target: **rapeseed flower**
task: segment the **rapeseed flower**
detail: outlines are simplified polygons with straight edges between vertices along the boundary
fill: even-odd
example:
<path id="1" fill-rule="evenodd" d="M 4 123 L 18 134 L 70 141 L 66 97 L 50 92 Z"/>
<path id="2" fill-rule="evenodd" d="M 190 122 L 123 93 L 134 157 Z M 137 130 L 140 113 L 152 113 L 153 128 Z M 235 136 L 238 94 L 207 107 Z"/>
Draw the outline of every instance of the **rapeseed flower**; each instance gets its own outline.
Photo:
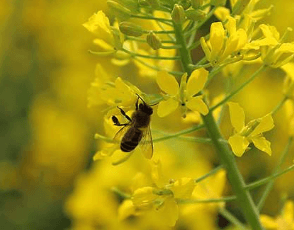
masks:
<path id="1" fill-rule="evenodd" d="M 122 39 L 121 35 L 117 29 L 113 27 L 110 26 L 110 23 L 108 17 L 104 14 L 105 13 L 101 10 L 91 16 L 88 20 L 89 21 L 83 24 L 83 25 L 86 29 L 98 37 L 94 40 L 94 43 L 104 50 L 105 52 L 114 53 L 122 47 Z"/>
<path id="2" fill-rule="evenodd" d="M 152 166 L 151 173 L 152 183 L 146 186 L 137 188 L 134 191 L 132 195 L 131 200 L 125 200 L 120 208 L 121 219 L 129 216 L 130 215 L 140 215 L 146 212 L 154 212 L 161 217 L 163 223 L 169 226 L 174 226 L 178 218 L 179 214 L 177 199 L 185 199 L 190 198 L 195 186 L 193 179 L 189 178 L 182 178 L 175 180 L 166 181 L 162 173 L 161 165 L 160 161 L 153 161 Z"/>
<path id="3" fill-rule="evenodd" d="M 176 79 L 170 74 L 164 71 L 159 72 L 156 80 L 159 87 L 164 93 L 164 100 L 160 102 L 158 106 L 157 113 L 159 117 L 164 117 L 176 110 L 180 104 L 184 109 L 183 116 L 185 116 L 187 108 L 193 111 L 201 113 L 202 115 L 206 115 L 208 112 L 208 108 L 203 99 L 202 95 L 196 95 L 203 89 L 208 77 L 208 72 L 203 68 L 201 68 L 193 71 L 190 77 L 187 82 L 187 74 L 184 74 L 181 79 L 181 84 L 179 85 Z"/>
<path id="4" fill-rule="evenodd" d="M 263 133 L 269 131 L 274 127 L 274 123 L 271 114 L 267 114 L 267 115 L 261 118 L 250 121 L 245 127 L 245 114 L 243 110 L 238 103 L 230 102 L 228 104 L 229 106 L 231 122 L 235 130 L 235 134 L 228 139 L 229 143 L 235 155 L 239 157 L 243 155 L 250 143 L 253 143 L 256 147 L 262 151 L 267 153 L 267 154 L 271 155 L 270 142 L 263 137 Z"/>
<path id="5" fill-rule="evenodd" d="M 205 39 L 203 36 L 200 40 L 202 48 L 205 54 L 207 59 L 211 64 L 213 66 L 217 66 L 223 63 L 227 59 L 231 57 L 236 56 L 238 51 L 239 51 L 245 46 L 248 41 L 247 34 L 245 30 L 241 28 L 237 29 L 236 26 L 236 20 L 232 17 L 227 17 L 228 21 L 226 25 L 226 30 L 221 22 L 216 22 L 211 24 L 210 31 L 210 37 L 208 41 L 205 41 Z"/>

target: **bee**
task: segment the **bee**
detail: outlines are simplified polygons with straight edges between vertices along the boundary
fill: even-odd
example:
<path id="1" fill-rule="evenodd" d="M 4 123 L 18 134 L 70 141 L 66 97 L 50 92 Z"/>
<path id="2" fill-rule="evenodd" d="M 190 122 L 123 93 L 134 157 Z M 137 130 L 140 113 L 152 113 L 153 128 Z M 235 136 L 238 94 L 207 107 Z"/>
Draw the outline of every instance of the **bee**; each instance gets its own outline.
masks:
<path id="1" fill-rule="evenodd" d="M 132 152 L 139 144 L 146 158 L 150 159 L 153 154 L 153 147 L 152 138 L 151 134 L 150 127 L 151 116 L 154 110 L 137 94 L 138 98 L 135 105 L 136 109 L 132 116 L 130 117 L 126 114 L 124 110 L 118 107 L 121 113 L 129 122 L 123 124 L 119 122 L 118 118 L 116 116 L 112 116 L 112 120 L 115 126 L 123 126 L 117 133 L 115 137 L 116 140 L 120 136 L 122 136 L 120 146 L 121 151 L 126 152 Z M 139 98 L 143 102 L 139 104 Z"/>

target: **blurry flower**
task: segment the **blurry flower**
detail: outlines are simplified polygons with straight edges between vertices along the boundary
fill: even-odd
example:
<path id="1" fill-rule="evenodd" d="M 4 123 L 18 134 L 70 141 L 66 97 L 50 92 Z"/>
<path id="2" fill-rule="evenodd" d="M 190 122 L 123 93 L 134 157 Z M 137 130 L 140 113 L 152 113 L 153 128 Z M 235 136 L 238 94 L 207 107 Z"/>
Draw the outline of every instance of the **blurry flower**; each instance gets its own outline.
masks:
<path id="1" fill-rule="evenodd" d="M 110 26 L 109 20 L 103 12 L 104 11 L 98 11 L 98 13 L 91 16 L 87 22 L 83 24 L 84 27 L 98 37 L 94 41 L 94 43 L 100 47 L 105 51 L 111 52 L 114 53 L 122 47 L 122 38 L 119 32 L 116 28 Z"/>
<path id="2" fill-rule="evenodd" d="M 290 136 L 294 136 L 294 107 L 293 100 L 288 100 L 285 102 L 286 114 L 288 120 L 287 125 L 288 123 L 287 128 L 288 126 L 288 132 Z"/>
<path id="3" fill-rule="evenodd" d="M 274 126 L 273 120 L 271 114 L 267 114 L 267 115 L 261 118 L 250 121 L 245 127 L 245 117 L 244 110 L 240 107 L 238 103 L 230 102 L 228 104 L 229 106 L 231 122 L 236 132 L 236 133 L 228 139 L 229 143 L 233 151 L 236 156 L 241 157 L 244 153 L 248 146 L 251 142 L 259 149 L 267 154 L 271 155 L 270 142 L 263 137 L 263 133 L 272 129 Z"/>
<path id="4" fill-rule="evenodd" d="M 208 72 L 203 68 L 201 68 L 193 71 L 190 77 L 187 82 L 187 73 L 182 76 L 180 87 L 175 77 L 171 75 L 164 71 L 159 72 L 156 81 L 161 90 L 165 93 L 164 96 L 165 100 L 159 103 L 157 112 L 159 117 L 164 117 L 176 110 L 180 104 L 184 109 L 183 116 L 185 116 L 187 108 L 193 111 L 201 113 L 202 115 L 206 115 L 208 112 L 208 108 L 202 99 L 203 96 L 196 96 L 203 88 L 207 80 Z"/>
<path id="5" fill-rule="evenodd" d="M 172 181 L 168 183 L 164 180 L 161 170 L 161 165 L 159 161 L 154 161 L 152 165 L 152 173 L 151 173 L 153 184 L 152 186 L 147 186 L 138 188 L 134 191 L 131 199 L 132 203 L 128 200 L 125 200 L 119 210 L 120 210 L 121 217 L 127 218 L 130 215 L 140 215 L 147 211 L 151 211 L 156 213 L 156 215 L 160 216 L 163 223 L 169 226 L 174 226 L 178 218 L 178 207 L 176 199 L 185 199 L 190 198 L 195 186 L 193 179 L 189 178 L 182 178 L 178 180 Z"/>
<path id="6" fill-rule="evenodd" d="M 267 215 L 262 214 L 261 216 L 260 214 L 260 220 L 262 224 L 266 229 L 277 230 L 293 230 L 294 228 L 294 207 L 293 202 L 289 200 L 289 201 L 286 202 L 280 215 L 275 218 L 273 218 Z"/>
<path id="7" fill-rule="evenodd" d="M 200 40 L 202 48 L 205 53 L 206 57 L 210 63 L 214 66 L 220 65 L 228 58 L 232 55 L 233 56 L 240 50 L 245 46 L 248 41 L 246 32 L 243 28 L 236 29 L 236 20 L 231 17 L 227 17 L 228 21 L 226 25 L 227 32 L 221 22 L 216 22 L 211 24 L 210 33 L 210 38 L 206 42 L 203 36 Z"/>
<path id="8" fill-rule="evenodd" d="M 290 62 L 286 64 L 282 66 L 281 65 L 281 69 L 286 73 L 286 78 L 285 76 L 283 91 L 284 95 L 285 95 L 289 98 L 293 100 L 294 100 L 294 63 L 292 62 Z"/>

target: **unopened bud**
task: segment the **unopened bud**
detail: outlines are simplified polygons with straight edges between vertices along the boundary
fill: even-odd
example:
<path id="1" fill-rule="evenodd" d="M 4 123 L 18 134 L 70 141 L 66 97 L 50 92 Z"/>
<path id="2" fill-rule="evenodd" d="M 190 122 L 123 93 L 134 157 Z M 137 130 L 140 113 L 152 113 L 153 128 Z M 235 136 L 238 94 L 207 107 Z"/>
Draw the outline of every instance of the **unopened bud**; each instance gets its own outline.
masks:
<path id="1" fill-rule="evenodd" d="M 171 14 L 171 16 L 173 20 L 176 24 L 180 24 L 184 22 L 185 18 L 185 12 L 182 6 L 177 4 L 175 4 L 173 10 Z"/>
<path id="2" fill-rule="evenodd" d="M 159 38 L 155 33 L 151 31 L 147 36 L 147 42 L 150 46 L 152 49 L 157 50 L 160 48 L 161 48 L 161 42 Z"/>
<path id="3" fill-rule="evenodd" d="M 119 28 L 122 33 L 129 36 L 139 37 L 140 36 L 143 34 L 143 30 L 141 26 L 135 24 L 130 22 L 122 22 L 119 24 Z"/>
<path id="4" fill-rule="evenodd" d="M 123 42 L 122 41 L 122 36 L 118 29 L 114 28 L 113 27 L 112 32 L 114 40 L 114 46 L 116 50 L 120 50 L 122 47 Z"/>
<path id="5" fill-rule="evenodd" d="M 202 6 L 203 4 L 203 0 L 191 0 L 192 7 L 195 9 L 196 9 Z"/>
<path id="6" fill-rule="evenodd" d="M 129 9 L 120 4 L 115 1 L 111 0 L 107 0 L 107 4 L 113 14 L 118 18 L 122 20 L 126 20 L 130 18 L 132 13 L 131 12 Z"/>
<path id="7" fill-rule="evenodd" d="M 194 21 L 198 21 L 204 19 L 206 15 L 207 14 L 203 11 L 198 9 L 196 10 L 190 9 L 192 10 L 189 10 L 185 11 L 185 14 L 187 18 Z"/>
<path id="8" fill-rule="evenodd" d="M 216 7 L 219 6 L 224 6 L 226 4 L 226 0 L 211 0 L 211 5 L 216 6 Z M 244 0 L 240 0 L 242 1 Z"/>

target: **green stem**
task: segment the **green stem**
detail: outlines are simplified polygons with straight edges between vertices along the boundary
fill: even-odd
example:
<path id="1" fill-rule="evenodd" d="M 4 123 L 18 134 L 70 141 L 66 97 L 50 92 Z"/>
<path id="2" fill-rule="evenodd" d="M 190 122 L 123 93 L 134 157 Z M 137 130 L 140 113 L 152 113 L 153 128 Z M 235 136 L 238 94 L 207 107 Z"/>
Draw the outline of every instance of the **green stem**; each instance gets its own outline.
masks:
<path id="1" fill-rule="evenodd" d="M 223 202 L 227 202 L 236 200 L 236 196 L 229 196 L 227 197 L 219 198 L 203 199 L 177 199 L 177 203 L 180 204 L 185 204 L 202 203 L 210 203 Z"/>
<path id="2" fill-rule="evenodd" d="M 219 165 L 219 166 L 215 168 L 206 174 L 196 179 L 195 180 L 196 183 L 198 183 L 210 176 L 214 174 L 219 171 L 219 170 L 223 168 L 223 165 Z"/>
<path id="3" fill-rule="evenodd" d="M 280 157 L 279 161 L 273 173 L 273 175 L 277 173 L 280 170 L 281 166 L 285 160 L 286 157 L 289 151 L 291 143 L 292 143 L 293 138 L 291 137 L 290 137 L 286 146 L 281 156 Z M 274 184 L 274 180 L 271 180 L 267 185 L 262 195 L 262 196 L 259 201 L 257 206 L 259 210 L 261 210 L 264 204 L 266 199 Z"/>
<path id="4" fill-rule="evenodd" d="M 158 138 L 153 140 L 153 142 L 157 142 L 170 139 L 173 138 L 186 134 L 196 131 L 205 127 L 204 125 L 199 125 L 195 127 L 194 127 L 181 131 L 177 133 L 162 137 Z"/>
<path id="5" fill-rule="evenodd" d="M 267 182 L 271 181 L 276 178 L 282 175 L 287 173 L 288 172 L 293 170 L 294 169 L 294 165 L 291 166 L 280 172 L 272 175 L 268 177 L 262 179 L 254 182 L 247 185 L 246 185 L 245 189 L 251 190 L 257 187 L 259 187 L 263 185 L 269 183 Z"/>
<path id="6" fill-rule="evenodd" d="M 168 60 L 179 60 L 180 58 L 179 56 L 169 57 L 160 56 L 148 55 L 144 55 L 137 53 L 135 53 L 123 48 L 122 51 L 123 51 L 129 54 L 134 57 L 134 56 L 137 57 L 145 58 L 150 59 Z"/>
<path id="7" fill-rule="evenodd" d="M 271 113 L 274 114 L 281 108 L 288 98 L 289 97 L 285 96 L 283 98 L 279 103 L 273 110 Z"/>
<path id="8" fill-rule="evenodd" d="M 135 15 L 131 15 L 131 17 L 136 18 L 150 20 L 154 20 L 159 21 L 163 23 L 166 23 L 168 25 L 173 25 L 171 24 L 172 20 L 170 19 L 161 18 L 150 16 Z"/>
<path id="9" fill-rule="evenodd" d="M 212 111 L 228 101 L 236 94 L 239 92 L 246 86 L 256 78 L 260 73 L 266 69 L 266 66 L 262 65 L 264 66 L 261 66 L 258 70 L 253 73 L 251 77 L 236 89 L 229 94 L 229 95 L 216 105 L 210 108 L 210 111 Z"/>
<path id="10" fill-rule="evenodd" d="M 245 185 L 244 179 L 238 169 L 236 161 L 233 154 L 226 143 L 219 141 L 223 138 L 217 125 L 210 111 L 206 116 L 202 116 L 203 121 L 206 127 L 210 137 L 216 148 L 223 165 L 224 165 L 227 170 L 227 174 L 232 187 L 235 193 L 240 206 L 247 220 L 251 227 L 255 230 L 264 230 L 259 221 L 259 215 L 258 210 L 255 205 L 249 191 L 244 189 Z M 188 49 L 187 50 L 186 42 L 183 35 L 181 25 L 174 24 L 175 33 L 178 44 L 182 45 L 182 49 L 179 49 L 180 52 L 183 69 L 190 75 L 192 71 L 189 67 L 190 64 L 192 64 L 191 56 Z"/>

